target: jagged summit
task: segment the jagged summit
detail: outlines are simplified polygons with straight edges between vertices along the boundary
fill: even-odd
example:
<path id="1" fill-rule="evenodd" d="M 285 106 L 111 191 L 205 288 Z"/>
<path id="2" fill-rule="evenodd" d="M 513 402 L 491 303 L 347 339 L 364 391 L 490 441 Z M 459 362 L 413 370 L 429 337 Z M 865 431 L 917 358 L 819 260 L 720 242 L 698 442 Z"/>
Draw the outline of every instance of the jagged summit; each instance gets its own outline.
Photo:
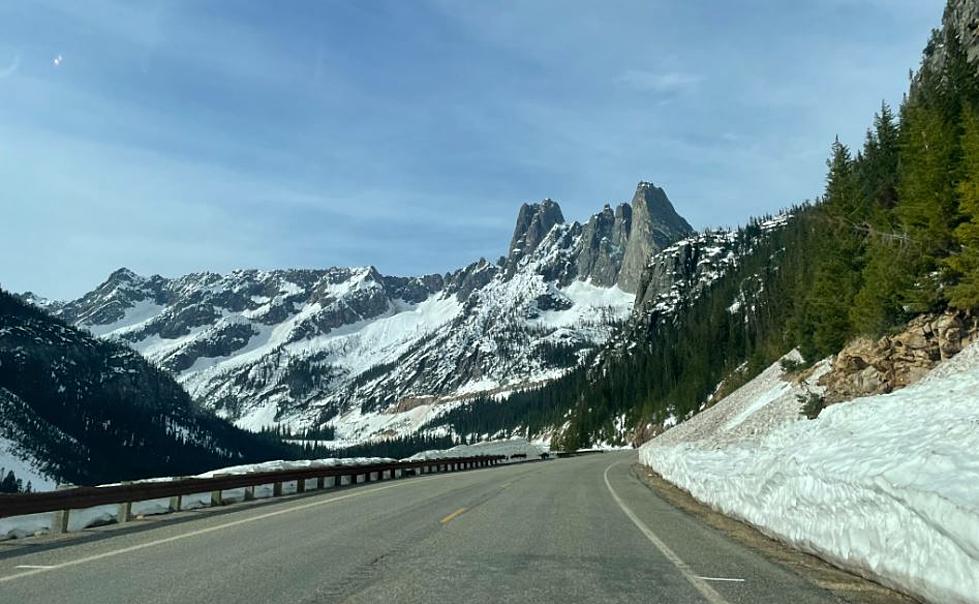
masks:
<path id="1" fill-rule="evenodd" d="M 127 267 L 120 267 L 111 273 L 106 281 L 132 281 L 142 279 L 139 275 Z"/>
<path id="2" fill-rule="evenodd" d="M 532 253 L 555 224 L 564 224 L 564 217 L 559 205 L 549 198 L 539 203 L 521 205 L 514 232 L 509 249 L 509 256 L 514 257 L 523 257 Z"/>
<path id="3" fill-rule="evenodd" d="M 653 254 L 674 242 L 695 232 L 689 223 L 678 214 L 663 189 L 647 181 L 640 181 L 632 200 L 632 229 L 624 254 L 618 280 L 619 287 L 627 291 L 634 292 L 638 289 L 640 278 Z"/>

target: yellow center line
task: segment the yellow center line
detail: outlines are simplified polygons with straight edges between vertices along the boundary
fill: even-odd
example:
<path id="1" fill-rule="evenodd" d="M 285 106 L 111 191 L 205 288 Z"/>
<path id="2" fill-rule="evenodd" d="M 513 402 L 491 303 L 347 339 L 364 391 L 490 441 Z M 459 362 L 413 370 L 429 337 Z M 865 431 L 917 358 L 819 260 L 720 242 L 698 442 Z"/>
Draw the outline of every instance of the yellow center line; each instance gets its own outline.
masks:
<path id="1" fill-rule="evenodd" d="M 439 520 L 441 524 L 445 525 L 465 512 L 468 508 L 461 508 Z"/>

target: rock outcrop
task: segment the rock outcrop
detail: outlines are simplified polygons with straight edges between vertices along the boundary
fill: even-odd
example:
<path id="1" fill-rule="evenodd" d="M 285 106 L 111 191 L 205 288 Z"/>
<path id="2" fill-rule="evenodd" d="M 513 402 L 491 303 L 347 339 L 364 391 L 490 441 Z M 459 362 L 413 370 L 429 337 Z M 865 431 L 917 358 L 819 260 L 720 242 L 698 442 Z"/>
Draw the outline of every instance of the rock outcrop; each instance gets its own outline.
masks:
<path id="1" fill-rule="evenodd" d="M 650 182 L 640 182 L 632 201 L 631 232 L 626 245 L 617 284 L 625 291 L 636 292 L 639 286 L 640 280 L 653 254 L 668 246 L 672 243 L 692 234 L 693 230 L 687 221 L 677 214 L 664 191 Z"/>
<path id="2" fill-rule="evenodd" d="M 979 337 L 979 326 L 975 317 L 959 313 L 948 312 L 940 315 L 923 315 L 914 319 L 898 334 L 874 340 L 860 338 L 850 343 L 833 359 L 831 369 L 820 380 L 820 385 L 825 387 L 825 400 L 828 405 L 862 396 L 888 393 L 914 383 L 922 378 L 941 361 L 952 357 Z"/>
<path id="3" fill-rule="evenodd" d="M 532 253 L 555 225 L 564 223 L 563 214 L 558 204 L 550 199 L 546 199 L 539 203 L 529 204 L 523 204 L 520 209 L 514 232 L 509 249 L 510 258 L 522 258 Z"/>
<path id="4" fill-rule="evenodd" d="M 579 275 L 586 275 L 591 278 L 593 284 L 603 287 L 611 287 L 617 283 L 627 245 L 631 234 L 632 220 L 632 207 L 627 204 L 620 204 L 614 211 L 608 204 L 584 225 L 578 251 L 577 271 Z"/>
<path id="5" fill-rule="evenodd" d="M 933 35 L 924 52 L 923 66 L 925 70 L 936 72 L 940 70 L 946 59 L 946 40 L 950 35 L 955 37 L 964 50 L 968 60 L 975 65 L 979 64 L 979 3 L 975 0 L 949 0 L 944 11 L 941 28 L 934 31 Z"/>

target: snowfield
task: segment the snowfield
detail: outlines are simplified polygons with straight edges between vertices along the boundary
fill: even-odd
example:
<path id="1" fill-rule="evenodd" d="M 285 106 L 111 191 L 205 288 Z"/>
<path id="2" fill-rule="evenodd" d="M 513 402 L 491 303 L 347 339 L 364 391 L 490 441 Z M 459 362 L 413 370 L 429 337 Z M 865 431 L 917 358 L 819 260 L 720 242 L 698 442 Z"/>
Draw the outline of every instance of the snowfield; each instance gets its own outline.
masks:
<path id="1" fill-rule="evenodd" d="M 891 394 L 866 397 L 828 407 L 816 420 L 800 419 L 797 395 L 814 389 L 815 375 L 801 385 L 786 380 L 778 363 L 717 404 L 647 443 L 639 450 L 642 462 L 704 503 L 755 526 L 763 532 L 842 567 L 933 603 L 979 603 L 979 345 L 974 345 L 939 366 L 921 382 Z M 825 371 L 825 361 L 816 371 Z"/>
<path id="2" fill-rule="evenodd" d="M 543 453 L 547 452 L 548 448 L 541 445 L 533 444 L 522 438 L 514 438 L 506 440 L 481 442 L 470 445 L 461 445 L 445 450 L 434 450 L 418 453 L 408 458 L 408 460 L 427 460 L 445 458 L 468 457 L 484 455 L 505 455 L 509 457 L 516 455 L 524 455 L 528 459 L 536 459 Z M 503 463 L 509 463 L 509 459 Z M 523 461 L 522 457 L 517 460 Z"/>
<path id="3" fill-rule="evenodd" d="M 428 460 L 487 455 L 526 455 L 528 460 L 537 458 L 547 449 L 522 439 L 499 440 L 467 445 L 461 445 L 445 450 L 435 450 L 419 453 L 406 460 Z M 228 467 L 203 473 L 195 477 L 205 478 L 307 468 L 364 465 L 396 461 L 390 458 L 329 458 L 317 460 L 273 461 Z M 0 540 L 25 537 L 50 532 L 53 522 L 53 513 L 46 513 L 0 519 Z M 118 520 L 119 509 L 117 505 L 105 505 L 82 510 L 72 510 L 69 516 L 68 531 L 76 531 L 90 527 L 112 523 Z M 159 499 L 132 503 L 131 511 L 134 517 L 170 513 L 169 499 Z M 189 510 L 209 506 L 211 502 L 211 492 L 183 496 L 181 510 Z M 244 488 L 222 491 L 222 499 L 226 502 L 244 501 Z M 271 497 L 273 493 L 272 484 L 255 486 L 254 494 L 256 499 Z M 283 483 L 283 494 L 296 493 L 296 481 Z M 310 489 L 315 489 L 316 480 L 308 480 L 306 486 Z M 170 481 L 174 477 L 164 477 L 146 481 Z M 342 485 L 349 485 L 349 476 L 342 477 Z M 325 488 L 331 488 L 332 484 L 328 483 Z M 520 458 L 513 461 L 524 461 Z"/>

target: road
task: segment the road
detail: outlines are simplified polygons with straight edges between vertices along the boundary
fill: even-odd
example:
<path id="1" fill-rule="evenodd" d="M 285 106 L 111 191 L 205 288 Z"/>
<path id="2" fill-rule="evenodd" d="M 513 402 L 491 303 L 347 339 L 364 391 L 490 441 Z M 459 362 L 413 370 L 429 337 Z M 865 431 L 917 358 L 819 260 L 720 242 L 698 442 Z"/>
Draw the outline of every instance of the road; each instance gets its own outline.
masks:
<path id="1" fill-rule="evenodd" d="M 613 602 L 799 604 L 837 602 L 833 596 L 665 503 L 630 473 L 633 453 L 610 453 L 371 484 L 201 512 L 185 512 L 169 519 L 137 521 L 127 526 L 86 531 L 64 540 L 31 539 L 0 544 L 0 603 L 78 603 L 321 602 Z"/>

